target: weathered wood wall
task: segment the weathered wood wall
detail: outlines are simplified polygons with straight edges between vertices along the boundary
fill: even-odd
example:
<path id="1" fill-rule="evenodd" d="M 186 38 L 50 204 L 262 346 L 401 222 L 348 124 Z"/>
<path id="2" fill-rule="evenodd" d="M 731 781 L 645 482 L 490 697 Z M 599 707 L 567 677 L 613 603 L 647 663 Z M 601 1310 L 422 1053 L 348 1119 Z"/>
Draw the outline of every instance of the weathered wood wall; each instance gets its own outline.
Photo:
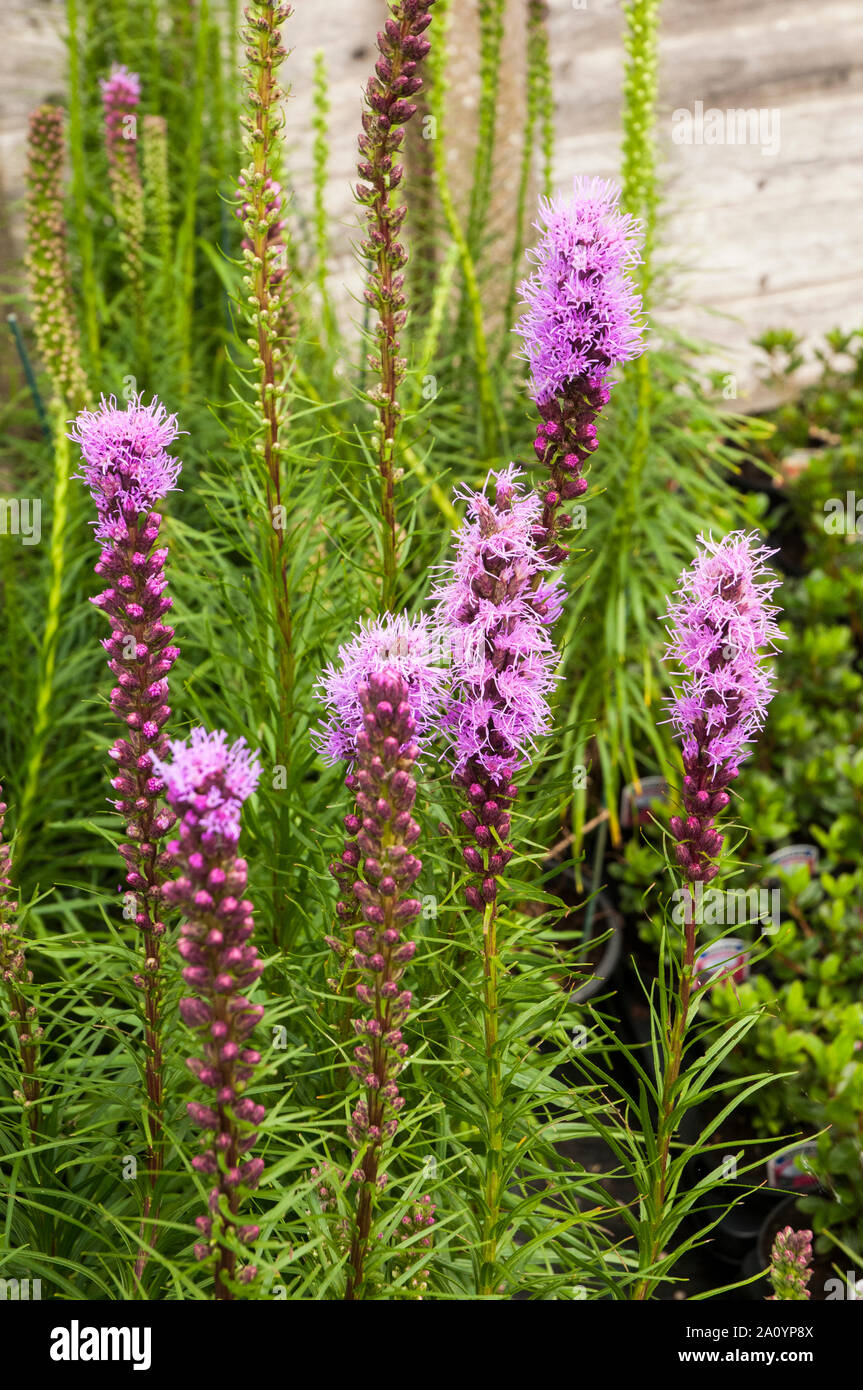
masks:
<path id="1" fill-rule="evenodd" d="M 664 0 L 661 60 L 662 111 L 657 134 L 668 187 L 666 253 L 674 267 L 668 316 L 678 327 L 719 340 L 743 391 L 752 385 L 751 336 L 769 326 L 791 327 L 811 338 L 837 324 L 850 327 L 863 323 L 863 8 L 860 0 Z M 350 246 L 356 219 L 350 194 L 361 88 L 370 67 L 384 0 L 297 0 L 286 34 L 295 49 L 287 67 L 295 91 L 289 120 L 299 200 L 308 202 L 312 54 L 320 46 L 327 52 L 332 88 L 332 154 L 329 196 L 334 223 L 335 279 L 353 286 Z M 555 84 L 557 137 L 556 180 L 564 186 L 576 172 L 614 177 L 618 168 L 622 13 L 618 0 L 550 0 L 551 42 Z M 11 210 L 11 229 L 19 239 L 26 113 L 42 100 L 63 92 L 63 0 L 5 0 L 0 58 L 0 193 Z M 696 101 L 709 109 L 750 108 L 779 115 L 777 152 L 764 154 L 758 144 L 675 144 L 675 111 L 694 110 Z M 522 111 L 522 0 L 509 0 L 495 216 L 504 227 L 512 191 Z M 475 0 L 456 0 L 450 127 L 461 138 L 451 154 L 454 184 L 464 192 L 475 103 Z"/>

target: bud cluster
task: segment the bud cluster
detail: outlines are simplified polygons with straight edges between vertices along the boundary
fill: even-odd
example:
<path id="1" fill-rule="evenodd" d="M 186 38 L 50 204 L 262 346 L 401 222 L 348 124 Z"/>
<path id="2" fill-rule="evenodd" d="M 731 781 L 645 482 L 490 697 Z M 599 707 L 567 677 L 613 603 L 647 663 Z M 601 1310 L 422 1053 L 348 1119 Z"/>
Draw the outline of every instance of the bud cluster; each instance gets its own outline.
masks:
<path id="1" fill-rule="evenodd" d="M 762 727 L 773 692 L 773 679 L 761 649 L 771 650 L 782 636 L 773 618 L 778 610 L 768 602 L 780 580 L 765 562 L 774 553 L 759 544 L 756 535 L 736 531 L 717 542 L 699 535 L 699 550 L 693 565 L 682 573 L 677 591 L 668 602 L 670 643 L 666 655 L 682 665 L 685 679 L 670 700 L 670 720 L 681 742 L 684 768 L 682 795 L 684 814 L 670 820 L 677 861 L 691 882 L 709 882 L 720 872 L 715 860 L 724 842 L 714 819 L 729 803 L 728 787 L 738 774 L 740 762 L 749 755 L 751 742 Z"/>
<path id="2" fill-rule="evenodd" d="M 407 253 L 397 238 L 407 212 L 405 204 L 394 207 L 390 198 L 404 177 L 403 164 L 393 162 L 402 147 L 405 125 L 418 109 L 411 99 L 423 88 L 418 66 L 428 53 L 431 45 L 423 35 L 431 20 L 430 5 L 434 0 L 397 0 L 377 40 L 380 55 L 366 89 L 362 131 L 358 143 L 361 157 L 357 167 L 362 182 L 356 186 L 357 199 L 366 209 L 368 228 L 361 248 L 373 265 L 371 281 L 364 293 L 367 302 L 378 312 L 377 352 L 368 358 L 372 369 L 382 373 L 381 389 L 389 412 L 384 427 L 390 434 L 398 411 L 394 391 L 404 376 L 405 364 L 399 357 L 399 334 L 406 320 L 403 269 L 407 260 Z"/>
<path id="3" fill-rule="evenodd" d="M 787 1226 L 776 1234 L 771 1253 L 769 1275 L 774 1291 L 770 1301 L 807 1301 L 811 1296 L 807 1286 L 811 1278 L 812 1244 L 813 1233 L 809 1230 L 794 1231 L 792 1227 Z"/>
<path id="4" fill-rule="evenodd" d="M 123 65 L 113 64 L 109 78 L 101 80 L 105 142 L 113 207 L 122 242 L 125 272 L 132 287 L 140 315 L 144 290 L 143 253 L 144 227 L 144 210 L 143 189 L 138 159 L 137 114 L 141 91 L 140 78 Z"/>
<path id="5" fill-rule="evenodd" d="M 232 1280 L 248 1284 L 256 1274 L 253 1265 L 236 1274 L 237 1247 L 255 1242 L 260 1228 L 239 1222 L 241 1191 L 257 1186 L 264 1168 L 263 1159 L 247 1156 L 257 1140 L 256 1128 L 265 1116 L 264 1108 L 244 1093 L 262 1057 L 247 1041 L 263 1014 L 263 1006 L 251 1003 L 247 996 L 264 969 L 252 940 L 253 904 L 244 897 L 248 874 L 246 861 L 237 855 L 241 803 L 254 790 L 260 775 L 260 764 L 241 739 L 228 749 L 225 733 L 194 729 L 188 742 L 176 741 L 170 745 L 171 761 L 157 763 L 173 813 L 179 818 L 179 836 L 167 845 L 179 875 L 163 887 L 163 897 L 184 915 L 178 949 L 185 963 L 182 978 L 195 993 L 180 1002 L 181 1016 L 198 1037 L 202 1055 L 186 1061 L 199 1083 L 211 1092 L 210 1102 L 188 1102 L 190 1120 L 208 1136 L 205 1151 L 193 1159 L 194 1169 L 215 1179 L 209 1195 L 209 1214 L 195 1220 L 204 1240 L 195 1246 L 197 1258 L 215 1260 L 216 1298 L 233 1298 Z"/>
<path id="6" fill-rule="evenodd" d="M 26 262 L 29 292 L 39 353 L 55 396 L 66 405 L 76 407 L 82 405 L 87 393 L 87 384 L 82 362 L 67 256 L 67 232 L 63 207 L 62 174 L 64 150 L 63 111 L 58 106 L 44 105 L 34 112 L 30 119 L 27 153 L 28 157 L 27 243 Z"/>
<path id="7" fill-rule="evenodd" d="M 563 588 L 545 580 L 550 563 L 535 541 L 541 503 L 534 493 L 525 491 L 518 468 L 511 468 L 489 476 L 484 492 L 465 491 L 469 512 L 455 536 L 455 556 L 435 591 L 438 622 L 463 638 L 454 642 L 453 684 L 442 724 L 450 735 L 454 775 L 465 788 L 470 807 L 460 817 L 472 841 L 462 850 L 467 867 L 477 880 L 466 887 L 468 905 L 480 911 L 497 897 L 497 879 L 513 855 L 510 843 L 511 807 L 519 793 L 513 775 L 528 762 L 535 739 L 551 724 L 547 695 L 554 685 L 556 654 L 547 630 L 561 612 Z"/>
<path id="8" fill-rule="evenodd" d="M 560 507 L 585 495 L 589 485 L 583 474 L 584 465 L 598 446 L 596 419 L 610 398 L 610 390 L 601 377 L 590 376 L 567 383 L 560 396 L 536 405 L 543 421 L 538 426 L 534 447 L 537 460 L 548 469 L 550 476 L 547 484 L 540 490 L 543 506 L 541 520 L 535 532 L 537 544 L 544 549 L 550 564 L 557 565 L 565 560 L 569 551 L 557 541 L 558 532 L 572 526 L 572 516 Z"/>
<path id="9" fill-rule="evenodd" d="M 409 1050 L 401 1029 L 413 997 L 401 986 L 403 975 L 417 948 L 414 942 L 403 938 L 406 928 L 421 912 L 421 902 L 410 894 L 423 866 L 412 850 L 421 832 L 412 814 L 417 787 L 413 771 L 419 749 L 408 678 L 393 666 L 376 667 L 356 688 L 363 724 L 352 732 L 356 758 L 345 784 L 355 797 L 355 811 L 345 819 L 349 836 L 339 864 L 330 866 L 344 893 L 336 910 L 353 938 L 353 947 L 329 937 L 329 945 L 351 965 L 357 999 L 364 1011 L 351 1022 L 357 1038 L 351 1072 L 364 1091 L 352 1112 L 348 1135 L 354 1147 L 354 1179 L 361 1185 L 351 1235 L 347 1299 L 354 1299 L 363 1285 L 365 1260 L 370 1242 L 374 1197 L 387 1183 L 379 1169 L 382 1147 L 395 1135 L 404 1101 L 397 1080 Z"/>
<path id="10" fill-rule="evenodd" d="M 346 818 L 349 835 L 337 876 L 358 907 L 361 924 L 353 930 L 354 948 L 349 959 L 358 977 L 356 997 L 367 1013 L 352 1022 L 358 1038 L 351 1072 L 366 1091 L 353 1113 L 349 1136 L 358 1150 L 366 1144 L 374 1151 L 395 1134 L 403 1103 L 396 1080 L 408 1051 L 401 1028 L 411 1002 L 411 993 L 400 987 L 405 968 L 416 952 L 415 942 L 403 939 L 404 930 L 421 912 L 421 903 L 409 894 L 423 867 L 412 850 L 421 830 L 411 814 L 417 789 L 412 770 L 418 751 L 406 679 L 390 668 L 371 675 L 358 694 L 364 713 L 364 728 L 357 736 L 357 766 L 345 781 L 355 796 L 356 813 Z M 356 1171 L 357 1181 L 363 1181 L 371 1174 L 367 1156 L 366 1168 Z M 341 917 L 352 911 L 345 903 L 339 903 Z"/>

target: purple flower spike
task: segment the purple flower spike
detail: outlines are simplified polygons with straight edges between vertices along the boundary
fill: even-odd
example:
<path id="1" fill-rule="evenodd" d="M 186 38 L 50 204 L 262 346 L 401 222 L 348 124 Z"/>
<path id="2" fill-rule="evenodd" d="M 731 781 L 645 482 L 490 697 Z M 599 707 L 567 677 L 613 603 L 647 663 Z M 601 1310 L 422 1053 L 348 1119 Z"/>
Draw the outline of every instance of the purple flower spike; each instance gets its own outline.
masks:
<path id="1" fill-rule="evenodd" d="M 75 476 L 87 483 L 99 514 L 95 537 L 101 540 L 120 540 L 134 516 L 150 510 L 171 491 L 175 490 L 182 464 L 166 452 L 178 435 L 177 420 L 155 397 L 148 407 L 142 404 L 142 394 L 132 397 L 125 409 L 119 409 L 115 397 L 102 398 L 98 410 L 81 412 L 69 437 L 80 446 L 84 464 Z"/>
<path id="2" fill-rule="evenodd" d="M 415 736 L 420 744 L 428 734 L 442 702 L 447 675 L 440 665 L 446 657 L 439 636 L 424 615 L 413 620 L 403 613 L 396 616 L 388 615 L 360 623 L 357 635 L 339 649 L 339 665 L 328 665 L 317 687 L 329 715 L 327 723 L 312 735 L 313 742 L 330 766 L 341 761 L 352 763 L 357 759 L 356 738 L 364 728 L 364 714 L 359 693 L 374 671 L 386 666 L 397 672 L 407 681 L 408 697 L 416 727 Z"/>
<path id="3" fill-rule="evenodd" d="M 154 774 L 154 760 L 168 748 L 162 728 L 170 717 L 168 676 L 179 653 L 173 643 L 174 629 L 164 621 L 172 606 L 164 570 L 167 551 L 158 547 L 161 517 L 150 508 L 175 486 L 181 465 L 165 451 L 177 435 L 176 421 L 156 399 L 146 408 L 137 396 L 121 411 L 113 397 L 94 411 L 82 411 L 70 436 L 81 448 L 84 463 L 77 476 L 87 484 L 97 508 L 96 536 L 103 544 L 95 570 L 108 585 L 92 602 L 108 616 L 112 634 L 103 643 L 116 684 L 111 693 L 111 707 L 125 730 L 109 752 L 118 769 L 111 785 L 119 798 L 112 803 L 126 821 L 128 841 L 119 848 L 126 865 L 126 884 L 136 902 L 135 923 L 143 937 L 144 972 L 134 978 L 144 992 L 147 1083 L 151 1112 L 151 1144 L 147 1162 L 153 1183 L 159 1170 L 162 1093 L 161 1060 L 161 997 L 160 948 L 165 929 L 156 908 L 166 865 L 159 843 L 174 823 L 174 812 L 158 807 L 163 785 Z"/>
<path id="4" fill-rule="evenodd" d="M 513 467 L 490 476 L 483 492 L 462 492 L 468 501 L 467 517 L 455 535 L 455 556 L 447 577 L 435 587 L 438 625 L 451 633 L 453 653 L 453 685 L 442 723 L 450 736 L 454 775 L 463 783 L 472 807 L 461 819 L 475 842 L 463 851 L 468 868 L 482 881 L 467 888 L 468 903 L 480 910 L 496 896 L 496 878 L 512 856 L 512 847 L 505 843 L 510 825 L 509 809 L 518 791 L 511 778 L 528 762 L 536 739 L 550 727 L 550 711 L 546 697 L 555 684 L 556 651 L 547 632 L 560 613 L 564 595 L 563 585 L 544 581 L 550 563 L 535 541 L 541 506 L 535 494 L 524 491 L 519 470 Z"/>
<path id="5" fill-rule="evenodd" d="M 113 64 L 109 78 L 100 80 L 104 115 L 106 149 L 111 170 L 123 162 L 137 179 L 137 137 L 135 113 L 140 101 L 141 93 L 140 77 L 123 65 Z"/>
<path id="6" fill-rule="evenodd" d="M 352 1229 L 347 1299 L 356 1299 L 363 1284 L 375 1193 L 384 1181 L 379 1169 L 383 1147 L 395 1135 L 404 1101 L 396 1082 L 408 1051 L 401 1029 L 413 996 L 400 983 L 417 946 L 404 935 L 421 911 L 421 902 L 411 894 L 423 866 L 413 849 L 421 830 L 412 813 L 417 787 L 413 769 L 419 751 L 411 688 L 407 676 L 394 666 L 380 666 L 354 688 L 362 714 L 362 728 L 354 736 L 356 770 L 345 779 L 356 798 L 356 813 L 345 820 L 350 834 L 340 864 L 330 866 L 345 897 L 336 910 L 353 941 L 328 939 L 354 984 L 363 1015 L 352 1020 L 357 1039 L 351 1073 L 362 1089 L 353 1111 L 348 1134 L 354 1146 L 355 1178 L 360 1188 Z"/>
<path id="7" fill-rule="evenodd" d="M 533 398 L 540 406 L 567 392 L 571 384 L 589 377 L 605 379 L 620 364 L 638 356 L 643 349 L 643 328 L 638 319 L 642 306 L 629 271 L 641 261 L 638 246 L 641 223 L 618 209 L 619 191 L 609 181 L 576 179 L 572 196 L 540 200 L 540 220 L 535 224 L 541 235 L 538 245 L 527 253 L 537 268 L 519 289 L 527 309 L 517 327 L 531 369 Z"/>
<path id="8" fill-rule="evenodd" d="M 576 179 L 571 197 L 540 201 L 539 242 L 528 254 L 536 268 L 519 288 L 527 310 L 516 327 L 532 374 L 531 391 L 542 418 L 534 445 L 538 461 L 551 471 L 544 497 L 541 540 L 553 564 L 561 562 L 568 552 L 556 542 L 557 530 L 572 524 L 569 515 L 557 515 L 559 507 L 584 495 L 588 485 L 581 472 L 597 446 L 596 418 L 608 401 L 615 369 L 640 355 L 644 348 L 641 302 L 629 270 L 639 263 L 640 224 L 618 208 L 619 191 L 607 182 Z"/>
<path id="9" fill-rule="evenodd" d="M 144 284 L 143 245 L 145 229 L 143 190 L 138 158 L 137 108 L 140 101 L 140 78 L 124 67 L 114 64 L 110 77 L 101 81 L 108 173 L 114 213 L 119 231 L 123 255 L 123 267 L 132 287 L 139 330 L 142 323 Z"/>
<path id="10" fill-rule="evenodd" d="M 670 701 L 671 724 L 681 743 L 684 763 L 683 804 L 686 816 L 671 819 L 678 861 L 689 880 L 708 882 L 719 872 L 715 860 L 723 839 L 714 826 L 715 817 L 729 802 L 727 787 L 737 777 L 740 763 L 751 753 L 750 744 L 763 725 L 774 690 L 773 677 L 761 653 L 773 651 L 783 636 L 773 619 L 779 610 L 768 602 L 781 581 L 765 563 L 774 552 L 759 544 L 755 533 L 734 532 L 717 542 L 699 535 L 699 552 L 692 566 L 682 573 L 677 594 L 668 602 L 669 644 L 665 657 L 681 664 L 687 674 Z"/>
<path id="11" fill-rule="evenodd" d="M 173 806 L 188 806 L 199 820 L 202 832 L 219 837 L 227 843 L 236 843 L 240 833 L 240 815 L 242 804 L 255 790 L 261 774 L 261 766 L 257 754 L 251 754 L 242 737 L 228 748 L 225 731 L 208 732 L 200 727 L 192 730 L 189 741 L 178 740 L 169 744 L 171 762 L 154 759 L 154 771 L 165 780 L 167 797 Z"/>
<path id="12" fill-rule="evenodd" d="M 207 1135 L 205 1150 L 193 1160 L 194 1168 L 215 1178 L 209 1201 L 209 1216 L 197 1218 L 206 1242 L 195 1246 L 198 1259 L 214 1259 L 216 1299 L 233 1299 L 232 1281 L 248 1282 L 254 1275 L 253 1266 L 237 1272 L 234 1240 L 250 1245 L 258 1236 L 258 1227 L 239 1222 L 242 1190 L 257 1186 L 264 1166 L 261 1159 L 248 1157 L 265 1111 L 245 1093 L 261 1057 L 248 1041 L 264 1010 L 246 997 L 263 970 L 252 937 L 254 908 L 243 896 L 247 885 L 247 863 L 236 855 L 242 803 L 255 791 L 261 772 L 260 762 L 241 738 L 229 747 L 225 733 L 195 728 L 188 741 L 171 742 L 171 762 L 157 760 L 156 772 L 164 781 L 167 798 L 180 824 L 179 838 L 168 845 L 179 875 L 163 887 L 163 897 L 184 914 L 179 951 L 186 965 L 181 974 L 195 994 L 180 1001 L 180 1012 L 188 1026 L 197 1032 L 202 1055 L 188 1060 L 189 1069 L 212 1094 L 211 1103 L 188 1103 L 190 1120 Z"/>

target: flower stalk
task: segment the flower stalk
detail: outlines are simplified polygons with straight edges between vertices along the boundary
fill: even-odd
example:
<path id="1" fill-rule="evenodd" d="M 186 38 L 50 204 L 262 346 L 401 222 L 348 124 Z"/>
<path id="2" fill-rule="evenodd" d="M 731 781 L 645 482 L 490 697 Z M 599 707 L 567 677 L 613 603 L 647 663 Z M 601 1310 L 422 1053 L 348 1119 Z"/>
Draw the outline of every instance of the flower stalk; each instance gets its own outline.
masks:
<path id="1" fill-rule="evenodd" d="M 342 965 L 341 989 L 353 988 L 361 1016 L 347 1019 L 358 1039 L 350 1072 L 364 1092 L 353 1110 L 349 1131 L 359 1192 L 350 1230 L 347 1301 L 367 1297 L 366 1262 L 371 1240 L 376 1198 L 387 1182 L 380 1170 L 385 1144 L 394 1137 L 403 1103 L 396 1080 L 408 1051 L 401 1029 L 413 996 L 399 986 L 406 966 L 415 953 L 415 943 L 401 939 L 406 927 L 420 914 L 421 903 L 409 894 L 421 871 L 421 860 L 411 851 L 421 831 L 412 814 L 417 788 L 414 768 L 423 736 L 427 735 L 442 697 L 443 672 L 433 666 L 428 620 L 386 616 L 361 626 L 357 636 L 341 648 L 339 667 L 328 667 L 319 685 L 329 719 L 313 740 L 330 763 L 345 760 L 351 765 L 344 782 L 354 798 L 354 809 L 343 822 L 349 835 L 339 862 L 329 866 L 342 892 L 336 908 L 341 934 L 326 939 Z"/>
<path id="2" fill-rule="evenodd" d="M 87 392 L 87 383 L 82 361 L 67 256 L 67 235 L 63 204 L 62 173 L 64 154 L 64 118 L 61 108 L 45 104 L 30 117 L 27 153 L 27 240 L 26 269 L 39 355 L 49 379 L 54 403 L 69 409 L 83 405 Z"/>
<path id="3" fill-rule="evenodd" d="M 641 306 L 629 271 L 638 261 L 639 223 L 618 209 L 619 192 L 601 180 L 576 180 L 572 196 L 540 200 L 539 243 L 528 254 L 536 269 L 519 287 L 526 310 L 517 327 L 531 371 L 531 393 L 541 419 L 534 445 L 537 460 L 550 473 L 543 489 L 543 507 L 538 539 L 553 566 L 564 561 L 569 553 L 558 537 L 574 522 L 563 506 L 582 497 L 589 487 L 583 471 L 598 443 L 596 420 L 609 400 L 614 368 L 643 352 L 642 326 L 638 319 Z"/>
<path id="4" fill-rule="evenodd" d="M 679 691 L 673 691 L 669 704 L 672 726 L 683 747 L 683 808 L 687 814 L 670 818 L 676 858 L 687 885 L 683 948 L 673 1015 L 664 1040 L 665 1064 L 661 1084 L 655 1159 L 651 1165 L 646 1268 L 652 1270 L 660 1256 L 671 1147 L 678 1125 L 676 1100 L 695 988 L 696 934 L 695 884 L 711 882 L 718 874 L 723 837 L 714 822 L 730 801 L 727 789 L 764 722 L 773 691 L 773 678 L 765 660 L 782 635 L 773 619 L 778 610 L 768 602 L 780 580 L 764 563 L 774 553 L 757 543 L 757 536 L 735 531 L 717 543 L 701 535 L 694 564 L 681 575 L 678 591 L 668 602 L 669 642 L 666 657 L 680 663 L 686 672 Z M 657 1281 L 646 1272 L 636 1284 L 634 1299 L 640 1301 L 649 1297 Z"/>
<path id="5" fill-rule="evenodd" d="M 109 617 L 111 636 L 101 641 L 117 683 L 111 693 L 111 709 L 125 727 L 125 736 L 117 739 L 108 752 L 118 769 L 110 784 L 118 796 L 113 806 L 125 818 L 128 840 L 118 847 L 126 866 L 125 882 L 135 907 L 135 923 L 143 942 L 143 965 L 133 979 L 143 995 L 147 1114 L 147 1168 L 150 1191 L 145 1197 L 145 1223 L 163 1161 L 162 941 L 166 931 L 159 910 L 168 858 L 159 845 L 175 821 L 174 812 L 159 805 L 164 785 L 154 766 L 167 747 L 163 728 L 170 715 L 168 675 L 180 651 L 173 643 L 174 630 L 163 621 L 172 606 L 164 570 L 167 550 L 158 546 L 162 516 L 152 509 L 175 485 L 182 465 L 166 451 L 177 435 L 176 419 L 156 399 L 146 408 L 138 395 L 121 411 L 112 396 L 95 411 L 80 412 L 70 437 L 81 447 L 82 467 L 77 476 L 87 484 L 97 510 L 96 539 L 103 545 L 95 570 L 109 585 L 91 602 Z"/>
<path id="6" fill-rule="evenodd" d="M 464 890 L 468 906 L 482 914 L 483 995 L 488 1139 L 485 1164 L 479 1292 L 487 1297 L 497 1289 L 497 1259 L 503 1191 L 503 1100 L 500 1047 L 500 957 L 497 910 L 498 883 L 514 851 L 509 839 L 512 808 L 519 792 L 513 776 L 527 764 L 533 743 L 551 725 L 547 695 L 554 683 L 555 651 L 546 630 L 562 611 L 563 586 L 545 581 L 550 562 L 535 540 L 541 503 L 534 493 L 525 493 L 517 468 L 489 476 L 485 492 L 467 492 L 468 514 L 456 537 L 456 553 L 448 575 L 435 589 L 437 621 L 450 635 L 453 654 L 452 687 L 442 723 L 450 738 L 454 779 L 462 785 L 469 805 L 460 818 L 469 838 L 462 851 L 471 879 Z"/>
<path id="7" fill-rule="evenodd" d="M 246 61 L 247 111 L 243 119 L 248 164 L 239 176 L 239 215 L 243 226 L 246 302 L 241 305 L 253 336 L 249 338 L 257 380 L 258 444 L 263 459 L 268 519 L 268 542 L 278 669 L 278 703 L 276 761 L 290 769 L 295 673 L 293 618 L 289 588 L 283 480 L 287 394 L 284 386 L 290 331 L 290 292 L 281 187 L 277 179 L 283 122 L 282 105 L 285 95 L 277 79 L 278 70 L 288 54 L 281 41 L 281 26 L 293 12 L 288 4 L 276 0 L 249 0 L 242 35 Z"/>
<path id="8" fill-rule="evenodd" d="M 54 474 L 51 509 L 50 578 L 44 631 L 39 656 L 39 678 L 25 779 L 19 807 L 17 855 L 21 864 L 36 809 L 45 750 L 50 733 L 56 660 L 66 568 L 66 540 L 69 518 L 69 445 L 64 431 L 67 412 L 83 405 L 87 395 L 87 381 L 83 365 L 68 264 L 62 182 L 64 150 L 63 113 L 58 107 L 42 106 L 31 117 L 28 147 L 28 244 L 26 263 L 38 348 L 51 385 L 51 421 L 45 428 L 54 448 Z"/>
<path id="9" fill-rule="evenodd" d="M 387 1180 L 380 1165 L 385 1146 L 395 1135 L 404 1101 L 396 1082 L 408 1051 L 402 1028 L 412 1000 L 411 992 L 400 987 L 405 968 L 416 952 L 416 943 L 404 939 L 404 932 L 421 911 L 421 903 L 409 894 L 423 864 L 411 851 L 421 832 L 411 813 L 417 793 L 413 767 L 419 750 L 406 679 L 392 668 L 382 668 L 359 689 L 364 728 L 357 738 L 357 768 L 345 781 L 355 794 L 358 814 L 350 821 L 357 837 L 345 847 L 354 862 L 353 896 L 360 905 L 362 924 L 354 930 L 353 966 L 359 978 L 355 994 L 365 1013 L 352 1021 L 357 1038 L 351 1072 L 364 1091 L 352 1114 L 349 1136 L 354 1146 L 355 1176 L 359 1189 L 351 1236 L 346 1301 L 363 1299 L 375 1203 Z"/>
<path id="10" fill-rule="evenodd" d="M 248 1157 L 266 1110 L 245 1093 L 262 1056 L 247 1043 L 263 1014 L 263 1006 L 251 1003 L 247 995 L 264 969 L 253 941 L 253 904 L 245 898 L 249 866 L 237 853 L 242 803 L 254 792 L 261 774 L 260 763 L 240 739 L 229 747 L 225 733 L 195 728 L 187 740 L 170 743 L 170 760 L 155 759 L 155 771 L 164 781 L 167 799 L 179 823 L 179 836 L 166 846 L 179 874 L 162 888 L 164 899 L 183 914 L 179 952 L 186 964 L 181 975 L 194 994 L 180 1001 L 181 1016 L 198 1037 L 201 1054 L 186 1061 L 198 1081 L 212 1093 L 212 1103 L 188 1102 L 188 1115 L 206 1137 L 206 1150 L 192 1160 L 195 1170 L 213 1178 L 208 1214 L 195 1220 L 204 1239 L 194 1247 L 197 1259 L 213 1263 L 216 1300 L 234 1300 L 236 1285 L 250 1284 L 257 1272 L 254 1264 L 236 1268 L 244 1248 L 252 1244 L 260 1233 L 258 1225 L 240 1223 L 242 1196 L 257 1186 L 265 1165 L 260 1157 Z"/>
<path id="11" fill-rule="evenodd" d="M 397 536 L 394 492 L 396 476 L 396 433 L 402 413 L 397 391 L 405 375 L 406 363 L 399 355 L 400 335 L 407 318 L 403 271 L 408 256 L 398 236 L 407 212 L 406 204 L 394 205 L 393 194 L 403 180 L 404 166 L 393 161 L 402 149 L 405 125 L 418 109 L 412 99 L 423 87 L 418 68 L 432 46 L 423 35 L 431 21 L 430 8 L 435 0 L 390 0 L 390 15 L 377 40 L 380 56 L 365 93 L 358 171 L 362 182 L 356 186 L 357 201 L 366 209 L 367 233 L 360 247 L 372 266 L 364 298 L 377 315 L 374 350 L 367 358 L 369 366 L 380 378 L 367 397 L 377 408 L 377 459 L 381 482 L 382 548 L 382 608 L 394 610 L 397 574 Z"/>
<path id="12" fill-rule="evenodd" d="M 143 248 L 145 224 L 144 213 L 144 195 L 138 157 L 137 109 L 141 92 L 139 76 L 122 65 L 113 64 L 109 78 L 101 80 L 105 142 L 113 207 L 122 243 L 124 270 L 132 292 L 136 315 L 140 351 L 145 358 L 148 354 L 145 331 Z"/>
<path id="13" fill-rule="evenodd" d="M 774 1291 L 767 1301 L 807 1301 L 812 1297 L 807 1286 L 811 1278 L 812 1244 L 813 1234 L 811 1230 L 794 1231 L 791 1226 L 787 1226 L 778 1232 L 773 1243 L 768 1274 Z"/>

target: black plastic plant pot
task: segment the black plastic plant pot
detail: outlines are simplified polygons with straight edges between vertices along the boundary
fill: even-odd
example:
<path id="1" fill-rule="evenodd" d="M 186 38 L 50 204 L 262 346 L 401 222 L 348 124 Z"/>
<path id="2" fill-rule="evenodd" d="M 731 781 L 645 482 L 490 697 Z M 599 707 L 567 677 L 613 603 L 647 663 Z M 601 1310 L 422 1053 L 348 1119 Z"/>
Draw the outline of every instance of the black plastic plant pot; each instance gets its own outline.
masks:
<path id="1" fill-rule="evenodd" d="M 725 1214 L 711 1233 L 710 1240 L 710 1253 L 714 1258 L 727 1265 L 738 1266 L 758 1243 L 762 1229 L 768 1224 L 777 1208 L 782 1202 L 782 1194 L 771 1188 L 759 1188 L 743 1196 Z M 722 1200 L 723 1190 L 721 1186 L 713 1195 L 713 1201 Z"/>
<path id="2" fill-rule="evenodd" d="M 546 889 L 561 899 L 569 910 L 557 921 L 555 929 L 570 936 L 565 947 L 565 969 L 559 974 L 559 983 L 570 995 L 571 1002 L 581 1005 L 607 988 L 620 962 L 623 946 L 623 920 L 606 890 L 600 890 L 585 902 L 585 893 L 579 891 L 572 866 L 568 865 L 559 866 L 554 877 L 545 883 Z M 580 941 L 574 938 L 580 927 L 582 935 Z"/>
<path id="3" fill-rule="evenodd" d="M 668 781 L 664 776 L 657 774 L 642 777 L 637 788 L 635 784 L 629 784 L 622 789 L 619 811 L 619 822 L 622 830 L 633 830 L 651 824 L 654 818 L 651 809 L 655 802 L 666 802 L 668 798 Z"/>
<path id="4" fill-rule="evenodd" d="M 606 893 L 601 891 L 584 907 L 584 897 L 578 893 L 572 871 L 563 871 L 558 879 L 549 884 L 549 889 L 573 908 L 556 923 L 559 929 L 571 934 L 582 928 L 582 938 L 567 941 L 561 969 L 556 977 L 561 991 L 569 994 L 570 1004 L 583 1005 L 595 997 L 608 992 L 621 959 L 623 947 L 623 919 Z M 560 1064 L 559 1075 L 570 1085 L 582 1074 L 570 1070 L 571 1064 L 565 1061 Z M 540 1051 L 551 1050 L 552 1045 L 540 1042 Z"/>
<path id="5" fill-rule="evenodd" d="M 596 898 L 595 908 L 590 921 L 590 936 L 586 936 L 579 949 L 579 954 L 590 953 L 593 942 L 602 941 L 594 953 L 595 960 L 586 962 L 583 967 L 590 975 L 570 993 L 571 1003 L 583 1004 L 607 988 L 620 962 L 623 943 L 623 919 L 604 892 L 600 892 Z"/>

